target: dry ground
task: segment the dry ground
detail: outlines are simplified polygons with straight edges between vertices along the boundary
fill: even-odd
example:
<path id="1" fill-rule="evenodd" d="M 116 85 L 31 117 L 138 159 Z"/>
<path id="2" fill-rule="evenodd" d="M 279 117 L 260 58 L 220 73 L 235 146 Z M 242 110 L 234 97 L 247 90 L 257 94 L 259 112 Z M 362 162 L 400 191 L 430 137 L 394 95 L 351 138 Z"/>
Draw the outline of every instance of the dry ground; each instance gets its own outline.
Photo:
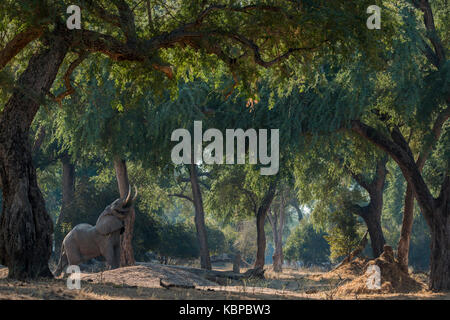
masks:
<path id="1" fill-rule="evenodd" d="M 339 294 L 338 289 L 344 284 L 358 277 L 358 272 L 349 271 L 331 272 L 314 272 L 310 270 L 285 269 L 283 273 L 279 274 L 270 271 L 270 266 L 267 267 L 266 280 L 250 281 L 229 281 L 228 285 L 220 285 L 193 274 L 181 267 L 165 266 L 157 264 L 145 264 L 96 273 L 86 273 L 82 274 L 81 290 L 68 290 L 64 279 L 43 280 L 28 282 L 23 282 L 7 279 L 7 268 L 0 269 L 0 299 L 137 299 L 205 299 L 209 300 L 218 299 L 445 299 L 450 300 L 450 293 L 433 293 L 424 289 L 413 293 L 367 294 Z M 167 283 L 175 283 L 195 288 L 174 288 L 166 289 L 160 285 L 160 279 Z M 426 276 L 414 276 L 416 280 L 423 282 Z M 214 268 L 217 270 L 230 270 L 231 266 Z"/>

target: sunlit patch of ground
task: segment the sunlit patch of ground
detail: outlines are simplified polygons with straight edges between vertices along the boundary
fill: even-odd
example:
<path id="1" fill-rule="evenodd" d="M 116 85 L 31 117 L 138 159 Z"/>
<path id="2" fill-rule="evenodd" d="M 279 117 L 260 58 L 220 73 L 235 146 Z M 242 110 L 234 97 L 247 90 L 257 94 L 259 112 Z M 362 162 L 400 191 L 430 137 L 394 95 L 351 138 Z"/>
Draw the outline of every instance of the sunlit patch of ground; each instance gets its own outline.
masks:
<path id="1" fill-rule="evenodd" d="M 265 280 L 230 281 L 229 285 L 212 284 L 208 281 L 204 282 L 192 276 L 197 283 L 194 289 L 176 288 L 167 289 L 160 286 L 159 281 L 163 274 L 169 278 L 175 275 L 173 270 L 160 265 L 153 268 L 140 266 L 124 268 L 98 273 L 82 274 L 81 290 L 68 290 L 64 279 L 39 280 L 28 282 L 24 282 L 7 279 L 7 268 L 0 269 L 0 299 L 67 299 L 71 300 L 88 299 L 187 299 L 204 299 L 208 300 L 219 299 L 403 299 L 443 299 L 450 300 L 450 293 L 435 293 L 425 290 L 417 293 L 407 294 L 392 294 L 338 295 L 337 290 L 342 281 L 339 277 L 334 278 L 322 272 L 300 269 L 285 269 L 282 274 L 271 271 L 271 266 L 267 267 Z M 189 272 L 180 273 L 182 278 L 189 276 Z M 227 266 L 216 269 L 231 270 Z M 424 275 L 420 275 L 418 280 L 423 281 Z"/>

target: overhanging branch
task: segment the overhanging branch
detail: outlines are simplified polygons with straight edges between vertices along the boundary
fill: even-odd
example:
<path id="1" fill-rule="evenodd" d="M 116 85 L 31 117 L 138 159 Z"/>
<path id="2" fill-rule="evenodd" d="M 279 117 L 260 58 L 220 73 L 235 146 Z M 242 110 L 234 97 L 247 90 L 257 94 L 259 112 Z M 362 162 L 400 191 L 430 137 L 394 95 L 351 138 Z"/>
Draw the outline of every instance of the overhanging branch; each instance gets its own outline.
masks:
<path id="1" fill-rule="evenodd" d="M 0 70 L 4 68 L 6 64 L 20 52 L 21 52 L 24 47 L 34 40 L 40 37 L 43 33 L 43 27 L 38 27 L 32 26 L 34 27 L 30 27 L 24 31 L 19 33 L 10 41 L 6 45 L 0 52 Z"/>

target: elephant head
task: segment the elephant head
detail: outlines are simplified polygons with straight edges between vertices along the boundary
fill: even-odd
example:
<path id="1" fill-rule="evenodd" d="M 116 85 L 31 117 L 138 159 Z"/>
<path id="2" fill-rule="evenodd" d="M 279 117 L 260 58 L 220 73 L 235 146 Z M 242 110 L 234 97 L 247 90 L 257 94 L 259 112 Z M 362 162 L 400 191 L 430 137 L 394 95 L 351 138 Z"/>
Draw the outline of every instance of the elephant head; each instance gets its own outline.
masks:
<path id="1" fill-rule="evenodd" d="M 106 235 L 121 229 L 124 227 L 123 221 L 127 216 L 131 208 L 133 203 L 136 199 L 138 194 L 137 188 L 135 186 L 135 194 L 133 198 L 131 196 L 131 185 L 127 195 L 125 198 L 119 198 L 115 200 L 112 204 L 108 205 L 105 209 L 100 215 L 96 223 L 95 227 L 98 232 L 103 235 Z"/>

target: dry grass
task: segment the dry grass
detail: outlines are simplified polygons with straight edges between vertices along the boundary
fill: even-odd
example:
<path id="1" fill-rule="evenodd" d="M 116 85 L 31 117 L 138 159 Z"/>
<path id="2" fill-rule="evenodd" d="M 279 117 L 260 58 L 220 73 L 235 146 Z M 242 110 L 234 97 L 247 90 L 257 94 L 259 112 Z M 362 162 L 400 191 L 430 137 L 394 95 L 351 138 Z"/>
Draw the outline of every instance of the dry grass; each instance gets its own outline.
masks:
<path id="1" fill-rule="evenodd" d="M 207 300 L 222 299 L 403 299 L 443 299 L 450 300 L 450 293 L 444 294 L 433 293 L 426 290 L 412 293 L 368 293 L 340 292 L 339 289 L 342 285 L 341 280 L 325 273 L 314 272 L 304 269 L 285 269 L 282 274 L 271 271 L 271 266 L 266 267 L 266 280 L 260 280 L 237 282 L 231 282 L 227 285 L 220 285 L 206 280 L 182 270 L 160 265 L 153 266 L 142 266 L 128 267 L 99 273 L 83 274 L 82 279 L 81 290 L 68 290 L 64 279 L 41 280 L 29 282 L 14 281 L 7 279 L 7 269 L 0 269 L 0 299 L 68 299 L 72 300 L 87 299 L 98 299 L 102 300 L 115 299 L 203 299 Z M 159 284 L 159 279 L 165 276 L 167 281 L 174 279 L 195 283 L 195 289 L 184 289 L 178 288 L 164 289 Z M 228 270 L 225 265 L 221 270 Z"/>

